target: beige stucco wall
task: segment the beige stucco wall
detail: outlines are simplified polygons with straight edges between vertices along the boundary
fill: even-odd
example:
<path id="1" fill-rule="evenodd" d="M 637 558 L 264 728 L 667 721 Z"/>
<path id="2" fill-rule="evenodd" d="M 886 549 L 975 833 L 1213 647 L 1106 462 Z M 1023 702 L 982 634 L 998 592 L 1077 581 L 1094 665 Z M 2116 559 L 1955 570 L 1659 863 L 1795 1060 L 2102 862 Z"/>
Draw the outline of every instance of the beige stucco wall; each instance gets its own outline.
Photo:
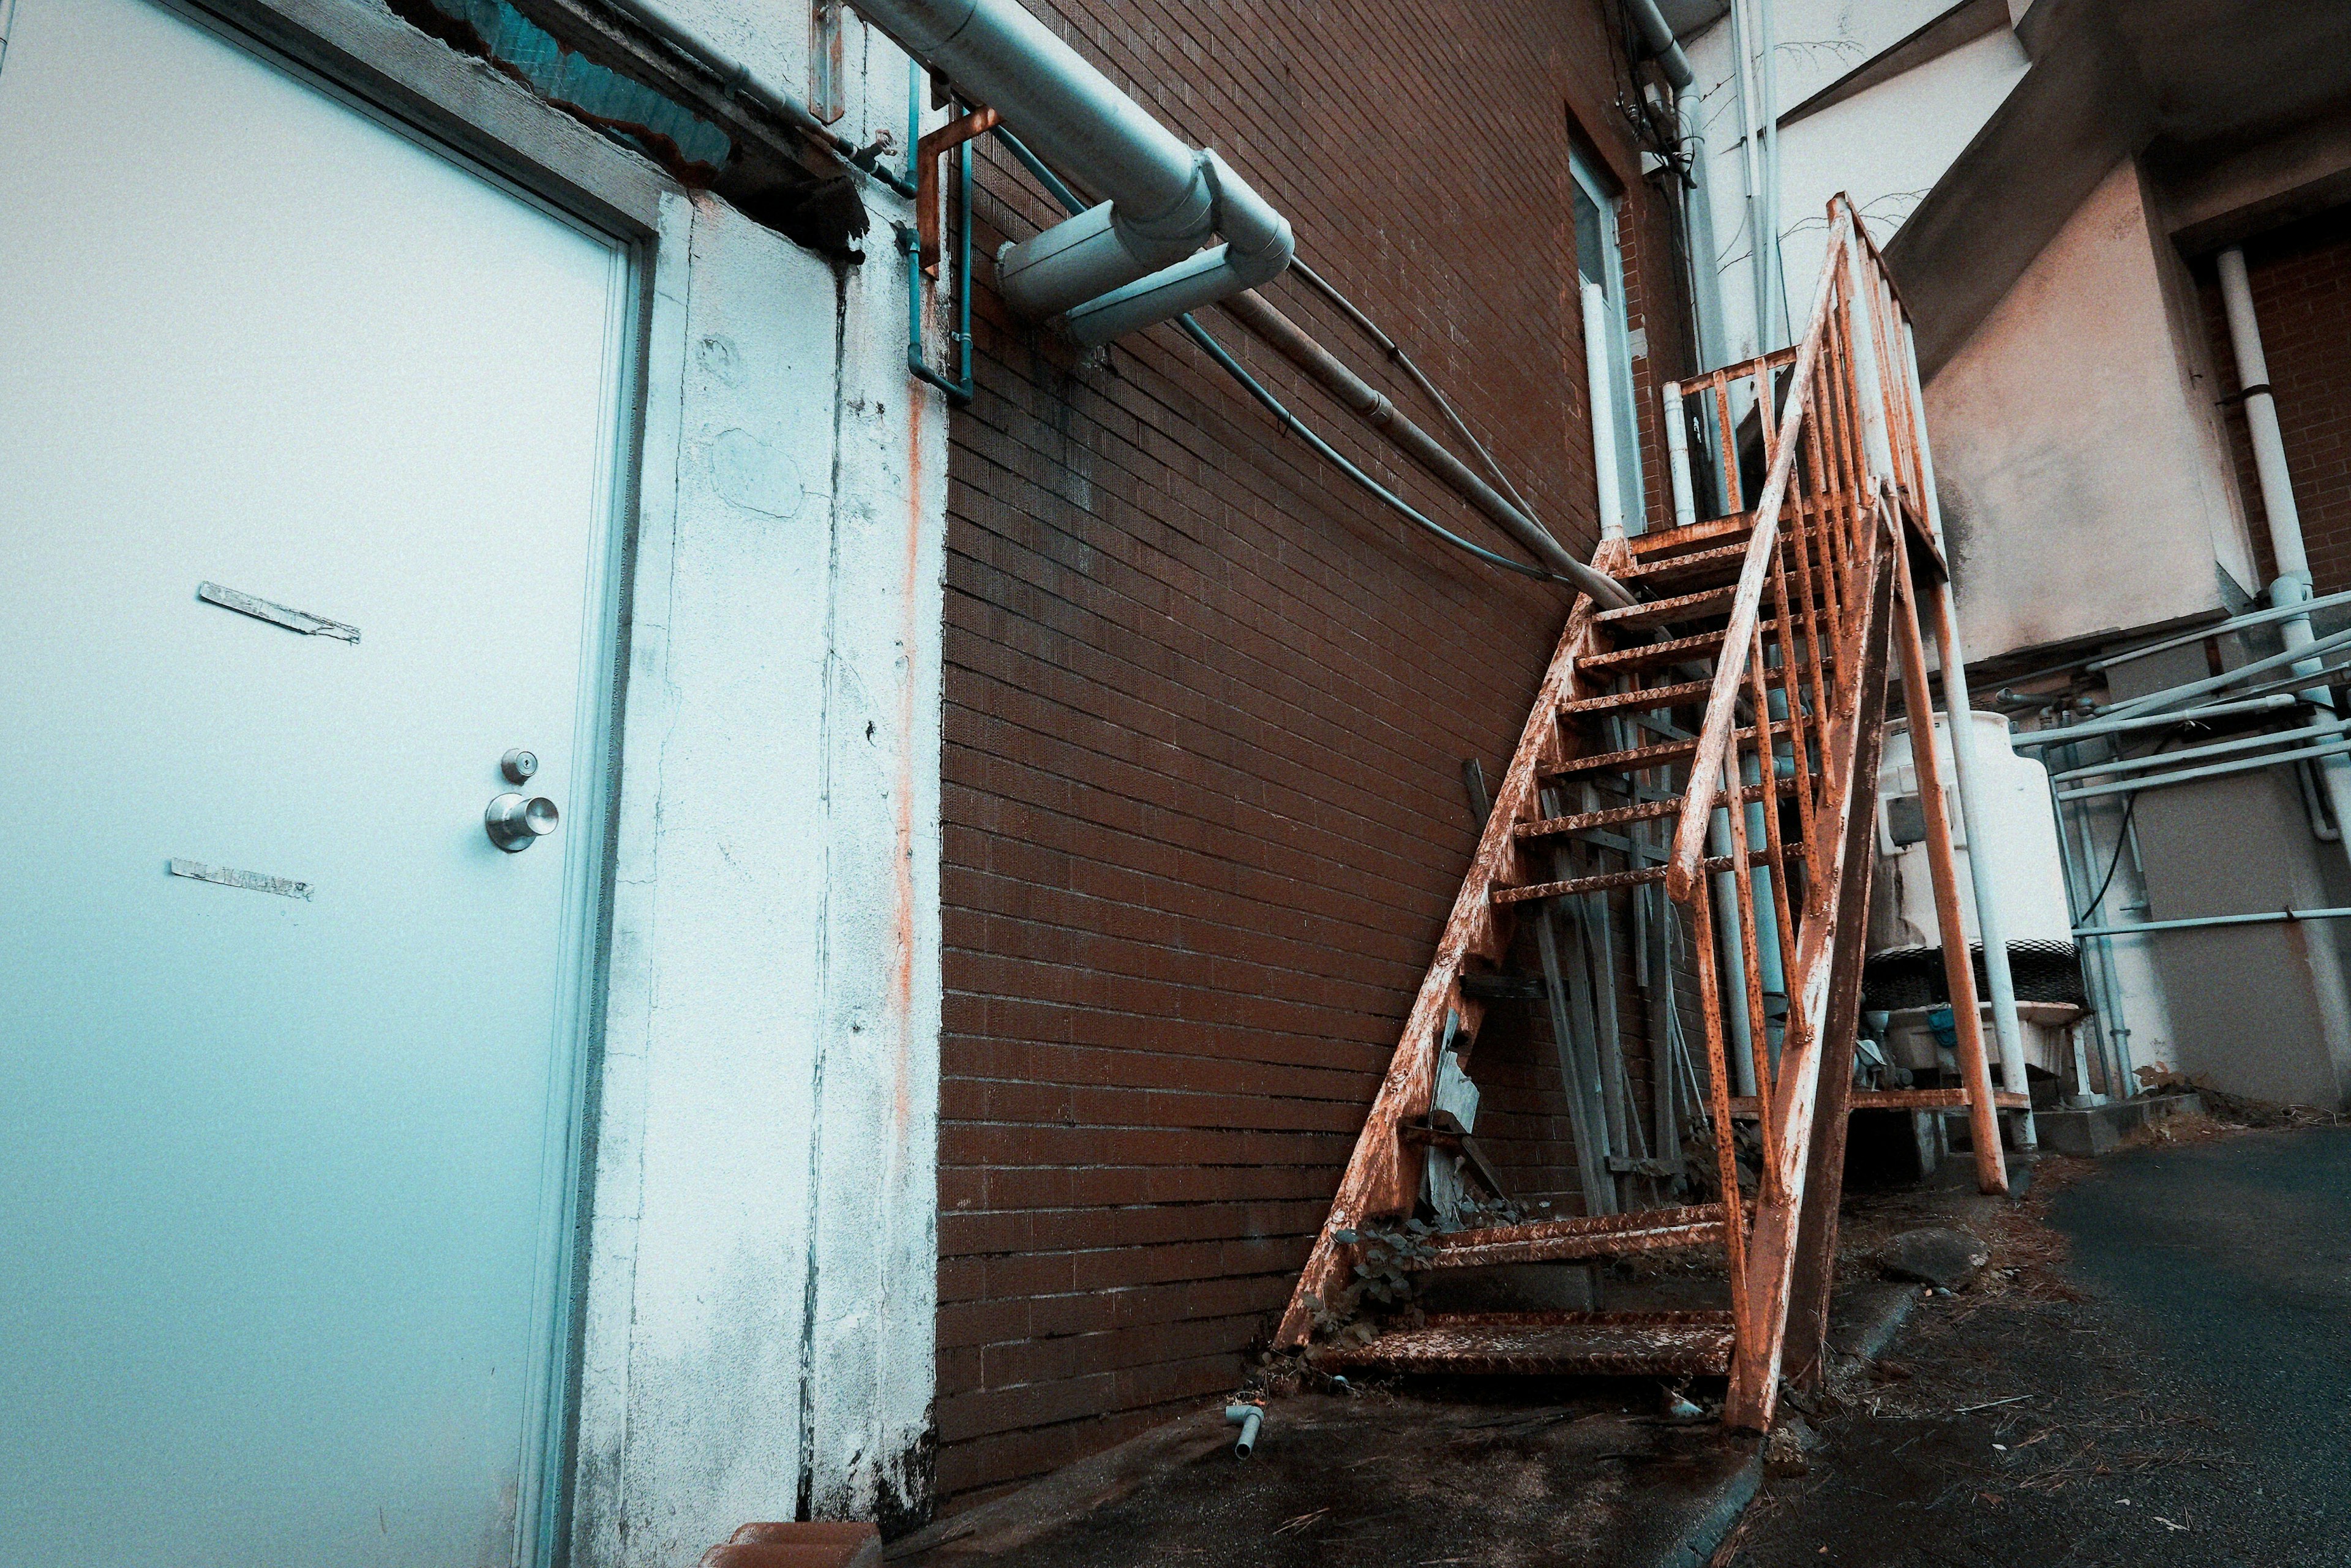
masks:
<path id="1" fill-rule="evenodd" d="M 2136 163 L 2120 162 L 1927 390 L 1928 409 L 1966 645 L 1971 659 L 2212 612 L 2223 604 L 2215 563 L 2252 589 L 2245 528 L 2200 361 L 2179 307 L 2175 259 Z"/>

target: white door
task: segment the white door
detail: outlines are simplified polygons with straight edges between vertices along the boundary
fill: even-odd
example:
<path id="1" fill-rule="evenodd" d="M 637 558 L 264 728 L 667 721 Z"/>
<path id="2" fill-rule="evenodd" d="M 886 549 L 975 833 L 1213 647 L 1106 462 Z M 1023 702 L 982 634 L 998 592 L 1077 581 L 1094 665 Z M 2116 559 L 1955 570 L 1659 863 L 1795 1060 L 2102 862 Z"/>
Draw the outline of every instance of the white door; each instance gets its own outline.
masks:
<path id="1" fill-rule="evenodd" d="M 16 1565 L 497 1565 L 537 1557 L 556 1392 L 575 1101 L 605 777 L 610 553 L 632 270 L 629 256 L 332 94 L 149 0 L 16 0 L 0 70 L 0 1563 Z M 560 825 L 520 853 L 494 847 L 483 821 L 509 748 L 529 748 Z"/>

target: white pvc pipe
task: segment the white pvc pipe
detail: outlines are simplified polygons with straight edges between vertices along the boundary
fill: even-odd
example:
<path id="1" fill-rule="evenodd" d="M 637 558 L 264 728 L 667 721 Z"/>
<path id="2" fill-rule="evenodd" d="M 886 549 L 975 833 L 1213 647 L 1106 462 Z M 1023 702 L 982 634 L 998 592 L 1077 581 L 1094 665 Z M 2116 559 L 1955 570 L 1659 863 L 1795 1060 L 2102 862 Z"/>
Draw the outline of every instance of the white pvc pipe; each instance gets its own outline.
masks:
<path id="1" fill-rule="evenodd" d="M 1766 218 L 1761 209 L 1763 177 L 1758 114 L 1761 93 L 1752 56 L 1752 25 L 1745 17 L 1747 0 L 1730 0 L 1729 16 L 1734 63 L 1733 83 L 1741 131 L 1741 161 L 1750 241 L 1750 278 L 1754 313 L 1754 353 L 1767 352 L 1765 248 L 1761 238 Z"/>
<path id="2" fill-rule="evenodd" d="M 2024 1051 L 2012 977 L 2001 886 L 1985 832 L 1984 813 L 1980 804 L 1982 784 L 1955 594 L 1948 573 L 1938 588 L 1943 623 L 1950 629 L 1949 645 L 1938 644 L 1956 785 L 1959 794 L 1980 936 L 1984 951 L 1987 985 L 2003 1086 L 2013 1092 L 2029 1094 Z M 1900 354 L 1918 448 L 1927 522 L 1938 549 L 1944 549 L 1942 522 L 1913 330 L 1905 322 Z M 2027 1150 L 2037 1145 L 2037 1132 L 2029 1103 L 2020 1118 L 2021 1141 Z M 1943 939 L 1964 941 L 1964 933 L 1946 934 Z"/>
<path id="3" fill-rule="evenodd" d="M 1781 158 L 1775 17 L 1772 0 L 1756 0 L 1761 57 L 1758 70 L 1761 102 L 1758 129 L 1766 139 L 1762 144 L 1763 187 L 1761 200 L 1765 221 L 1756 242 L 1762 262 L 1763 298 L 1759 353 L 1782 347 L 1793 326 L 1785 320 L 1786 308 L 1779 240 L 1781 226 Z"/>
<path id="4" fill-rule="evenodd" d="M 2312 598 L 2312 579 L 2241 247 L 2231 246 L 2218 256 L 2219 278 L 2256 463 L 2257 476 L 2278 576 L 2268 591 L 2273 606 L 2300 607 Z M 2321 772 L 2337 824 L 2351 823 L 2351 758 L 2336 753 L 2323 759 Z M 2290 653 L 2309 647 L 2315 640 L 2307 612 L 2288 615 L 2281 623 L 2282 641 Z M 2322 716 L 2334 714 L 2332 696 L 2323 683 L 2301 694 Z M 2320 662 L 2314 656 L 2308 663 L 2295 662 L 2295 674 L 2318 674 Z M 2351 833 L 2345 834 L 2346 851 L 2351 851 Z"/>
<path id="5" fill-rule="evenodd" d="M 1728 361 L 1722 319 L 1723 309 L 1709 189 L 1703 97 L 1694 69 L 1655 0 L 1631 0 L 1632 15 L 1651 53 L 1674 89 L 1679 148 L 1686 161 L 1684 225 L 1693 277 L 1693 313 L 1698 361 L 1702 369 L 1715 369 Z"/>
<path id="6" fill-rule="evenodd" d="M 1662 389 L 1662 419 L 1667 449 L 1669 476 L 1676 527 L 1690 527 L 1697 521 L 1693 477 L 1689 460 L 1686 405 L 1680 383 L 1669 382 Z"/>
<path id="7" fill-rule="evenodd" d="M 1605 295 L 1601 284 L 1588 279 L 1582 282 L 1582 308 L 1598 517 L 1602 539 L 1622 539 L 1626 534 L 1614 407 L 1614 377 L 1607 350 L 1614 335 Z"/>

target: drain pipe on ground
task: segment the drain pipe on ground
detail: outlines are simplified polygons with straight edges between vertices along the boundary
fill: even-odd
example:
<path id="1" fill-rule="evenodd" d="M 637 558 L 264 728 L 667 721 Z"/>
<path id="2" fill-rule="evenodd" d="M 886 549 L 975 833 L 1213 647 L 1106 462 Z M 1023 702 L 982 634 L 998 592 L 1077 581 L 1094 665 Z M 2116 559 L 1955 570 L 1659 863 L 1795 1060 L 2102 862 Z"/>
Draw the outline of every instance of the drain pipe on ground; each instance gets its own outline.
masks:
<path id="1" fill-rule="evenodd" d="M 1225 1413 L 1228 1423 L 1238 1425 L 1241 1429 L 1233 1449 L 1236 1458 L 1245 1459 L 1249 1458 L 1257 1443 L 1263 1416 L 1263 1406 L 1253 1403 L 1237 1402 L 1228 1405 Z"/>
<path id="2" fill-rule="evenodd" d="M 2278 575 L 2268 590 L 2273 606 L 2291 611 L 2280 622 L 2283 643 L 2289 652 L 2304 648 L 2316 640 L 2308 612 L 2302 609 L 2313 596 L 2313 582 L 2241 247 L 2231 246 L 2218 256 L 2219 278 L 2254 455 L 2259 486 Z M 2337 823 L 2351 822 L 2351 756 L 2328 756 L 2321 765 L 2322 779 Z M 2330 691 L 2323 683 L 2299 694 L 2323 721 L 2337 718 Z M 2318 674 L 2322 665 L 2317 658 L 2294 664 L 2295 674 Z"/>

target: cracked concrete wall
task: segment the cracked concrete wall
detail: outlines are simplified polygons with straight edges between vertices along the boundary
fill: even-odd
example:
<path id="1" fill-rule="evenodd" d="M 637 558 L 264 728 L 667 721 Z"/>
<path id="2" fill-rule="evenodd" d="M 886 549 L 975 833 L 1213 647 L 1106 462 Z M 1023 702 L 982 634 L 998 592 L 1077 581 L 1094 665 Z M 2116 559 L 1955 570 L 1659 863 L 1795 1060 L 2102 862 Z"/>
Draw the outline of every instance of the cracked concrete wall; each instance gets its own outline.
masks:
<path id="1" fill-rule="evenodd" d="M 935 1113 L 939 1009 L 938 805 L 946 409 L 906 374 L 904 277 L 889 235 L 908 204 L 870 184 L 868 260 L 840 269 L 706 196 L 670 203 L 652 314 L 603 1053 L 593 1069 L 587 1270 L 582 1300 L 571 1561 L 601 1565 L 686 1563 L 747 1519 L 920 1516 L 928 1507 L 935 1303 Z M 805 9 L 706 0 L 680 8 L 780 82 L 805 82 Z M 851 19 L 849 134 L 904 124 L 905 59 Z"/>

